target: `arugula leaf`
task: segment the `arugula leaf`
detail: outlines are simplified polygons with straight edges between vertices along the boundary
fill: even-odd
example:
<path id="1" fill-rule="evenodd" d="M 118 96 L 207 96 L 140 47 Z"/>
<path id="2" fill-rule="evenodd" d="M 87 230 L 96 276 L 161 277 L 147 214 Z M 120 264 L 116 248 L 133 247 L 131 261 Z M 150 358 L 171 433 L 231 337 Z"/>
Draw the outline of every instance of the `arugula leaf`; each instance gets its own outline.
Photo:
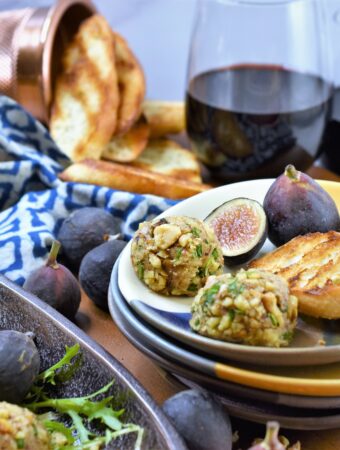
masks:
<path id="1" fill-rule="evenodd" d="M 55 385 L 56 383 L 56 377 L 58 381 L 65 381 L 71 378 L 74 374 L 76 370 L 79 366 L 81 362 L 81 357 L 79 354 L 80 347 L 78 343 L 71 347 L 66 346 L 66 352 L 63 358 L 58 362 L 38 375 L 35 384 L 39 384 L 39 382 Z M 74 360 L 75 357 L 77 357 L 78 361 Z M 59 369 L 62 372 L 58 372 Z M 68 367 L 66 366 L 71 365 Z"/>
<path id="2" fill-rule="evenodd" d="M 112 406 L 113 396 L 106 396 L 100 400 L 95 400 L 99 395 L 106 394 L 113 384 L 113 380 L 95 392 L 83 397 L 65 398 L 48 398 L 46 389 L 49 384 L 55 385 L 57 381 L 68 379 L 73 375 L 81 361 L 79 352 L 80 348 L 78 344 L 72 347 L 66 347 L 66 353 L 60 361 L 39 375 L 31 391 L 26 398 L 23 406 L 36 413 L 46 408 L 49 412 L 39 415 L 40 419 L 50 433 L 61 433 L 67 441 L 67 445 L 53 444 L 53 450 L 73 450 L 98 449 L 112 440 L 121 435 L 133 432 L 137 434 L 135 445 L 135 450 L 140 450 L 144 428 L 134 424 L 125 424 L 118 418 L 124 413 L 124 409 L 114 410 Z M 84 423 L 84 418 L 89 422 L 98 421 L 106 426 L 105 437 L 95 434 L 88 430 Z M 53 411 L 66 416 L 70 419 L 71 423 L 70 427 L 66 427 L 63 423 L 59 422 L 60 416 Z"/>

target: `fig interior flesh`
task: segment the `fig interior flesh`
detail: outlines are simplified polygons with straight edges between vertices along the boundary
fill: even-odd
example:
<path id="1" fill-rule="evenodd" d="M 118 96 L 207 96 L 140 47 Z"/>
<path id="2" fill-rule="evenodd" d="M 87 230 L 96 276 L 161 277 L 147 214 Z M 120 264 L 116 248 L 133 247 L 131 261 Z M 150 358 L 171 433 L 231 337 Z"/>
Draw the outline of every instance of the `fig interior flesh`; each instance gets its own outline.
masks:
<path id="1" fill-rule="evenodd" d="M 236 198 L 224 203 L 213 211 L 205 220 L 205 221 L 213 230 L 221 246 L 226 263 L 240 264 L 248 261 L 260 250 L 264 243 L 267 235 L 267 219 L 263 208 L 257 201 L 246 198 Z"/>

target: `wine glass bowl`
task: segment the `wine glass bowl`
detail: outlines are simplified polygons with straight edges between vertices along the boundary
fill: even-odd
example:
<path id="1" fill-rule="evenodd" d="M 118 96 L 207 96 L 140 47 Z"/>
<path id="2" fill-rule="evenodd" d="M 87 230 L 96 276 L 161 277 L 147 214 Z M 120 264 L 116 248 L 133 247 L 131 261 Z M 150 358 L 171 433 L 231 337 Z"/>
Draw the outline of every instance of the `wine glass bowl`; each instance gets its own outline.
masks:
<path id="1" fill-rule="evenodd" d="M 202 162 L 208 167 L 211 177 L 221 182 L 227 182 L 245 179 L 278 176 L 287 164 L 292 163 L 300 170 L 304 170 L 313 163 L 319 152 L 323 135 L 330 113 L 333 89 L 327 30 L 322 2 L 315 0 L 199 0 L 192 35 L 187 77 L 186 112 L 187 132 L 194 151 Z"/>

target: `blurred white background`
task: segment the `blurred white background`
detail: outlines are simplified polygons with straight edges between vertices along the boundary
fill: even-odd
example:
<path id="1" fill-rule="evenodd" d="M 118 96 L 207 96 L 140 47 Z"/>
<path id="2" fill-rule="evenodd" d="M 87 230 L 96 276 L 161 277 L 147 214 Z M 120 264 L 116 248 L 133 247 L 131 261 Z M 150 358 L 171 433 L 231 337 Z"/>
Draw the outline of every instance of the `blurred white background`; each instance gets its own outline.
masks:
<path id="1" fill-rule="evenodd" d="M 156 98 L 175 100 L 184 98 L 186 79 L 186 69 L 189 43 L 195 8 L 196 0 L 93 0 L 99 11 L 105 15 L 112 27 L 124 36 L 139 59 L 146 73 L 147 85 L 147 97 Z M 328 8 L 329 24 L 334 48 L 335 72 L 335 79 L 340 86 L 340 0 L 320 0 L 325 2 Z M 31 6 L 51 5 L 54 0 L 0 0 L 0 9 L 10 9 Z M 313 50 L 306 47 L 306 51 Z"/>

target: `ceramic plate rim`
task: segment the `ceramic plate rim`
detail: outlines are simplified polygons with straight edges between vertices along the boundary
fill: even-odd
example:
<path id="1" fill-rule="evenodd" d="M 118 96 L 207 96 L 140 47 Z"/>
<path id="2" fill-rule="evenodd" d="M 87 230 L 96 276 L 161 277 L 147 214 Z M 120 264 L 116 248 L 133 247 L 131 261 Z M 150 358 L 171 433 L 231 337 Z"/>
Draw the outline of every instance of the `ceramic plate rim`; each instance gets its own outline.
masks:
<path id="1" fill-rule="evenodd" d="M 201 371 L 219 378 L 255 388 L 282 393 L 308 396 L 313 397 L 329 397 L 340 396 L 340 379 L 319 379 L 281 376 L 257 372 L 246 369 L 242 369 L 234 366 L 209 360 L 206 356 L 198 355 L 188 349 L 184 350 L 167 340 L 167 336 L 163 336 L 159 338 L 158 331 L 147 328 L 136 318 L 136 323 L 144 328 L 144 337 L 151 333 L 158 338 L 158 347 L 161 340 L 165 342 L 161 345 L 166 346 L 169 351 L 169 346 L 174 348 L 173 352 L 177 353 L 179 349 L 188 353 L 188 358 L 193 359 L 193 364 L 199 365 Z M 124 299 L 123 295 L 119 290 L 118 283 L 114 283 L 114 278 L 117 274 L 119 265 L 119 260 L 115 265 L 112 274 L 110 288 L 111 292 L 109 297 L 112 302 L 115 295 L 119 296 Z M 112 315 L 112 308 L 109 301 L 109 308 Z M 151 344 L 155 340 L 149 337 Z"/>

